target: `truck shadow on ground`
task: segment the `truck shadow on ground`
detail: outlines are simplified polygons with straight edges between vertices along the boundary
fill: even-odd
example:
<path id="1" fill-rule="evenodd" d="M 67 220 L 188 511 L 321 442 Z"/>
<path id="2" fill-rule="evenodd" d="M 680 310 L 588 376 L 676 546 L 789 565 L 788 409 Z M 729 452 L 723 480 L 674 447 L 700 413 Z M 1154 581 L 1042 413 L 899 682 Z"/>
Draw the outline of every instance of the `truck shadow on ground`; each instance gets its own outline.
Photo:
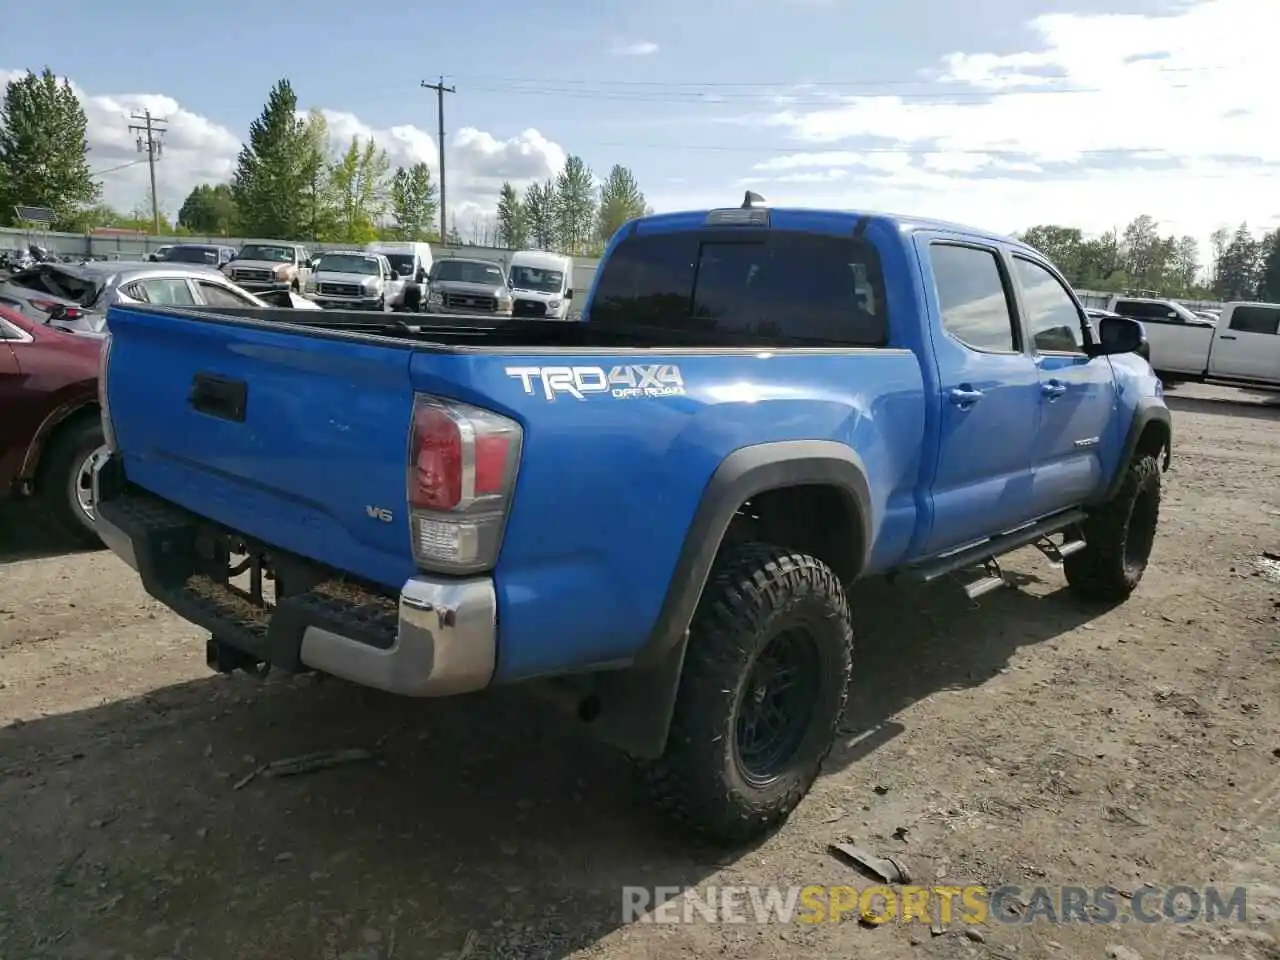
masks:
<path id="1" fill-rule="evenodd" d="M 0 565 L 73 553 L 84 552 L 85 548 L 75 543 L 55 528 L 38 512 L 24 502 L 0 503 Z"/>
<path id="2" fill-rule="evenodd" d="M 0 900 L 17 908 L 0 916 L 0 955 L 91 957 L 113 950 L 138 956 L 412 958 L 465 950 L 486 960 L 560 958 L 622 927 L 622 886 L 694 886 L 744 854 L 707 847 L 672 827 L 645 805 L 627 763 L 550 710 L 514 691 L 445 701 L 404 701 L 313 677 L 254 680 L 238 676 L 196 680 L 80 712 L 43 718 L 0 730 L 0 814 L 11 827 L 0 844 Z M 1017 649 L 1055 638 L 1096 614 L 1056 593 L 1041 597 L 1011 589 L 983 598 L 980 610 L 956 589 L 868 583 L 853 591 L 860 650 L 846 727 L 854 735 L 893 729 L 896 711 L 937 691 L 980 685 L 1000 670 Z M 289 778 L 243 778 L 265 761 L 347 747 L 367 747 L 375 757 L 364 763 Z M 876 744 L 866 736 L 834 753 L 826 775 L 858 778 L 857 765 Z"/>

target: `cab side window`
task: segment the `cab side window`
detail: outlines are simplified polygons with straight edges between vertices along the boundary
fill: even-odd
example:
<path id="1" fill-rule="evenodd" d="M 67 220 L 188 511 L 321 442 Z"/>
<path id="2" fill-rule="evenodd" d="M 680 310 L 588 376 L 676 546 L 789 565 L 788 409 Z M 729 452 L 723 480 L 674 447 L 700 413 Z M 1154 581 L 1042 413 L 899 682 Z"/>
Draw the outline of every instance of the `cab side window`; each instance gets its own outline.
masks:
<path id="1" fill-rule="evenodd" d="M 1014 273 L 1019 285 L 1026 314 L 1026 326 L 1033 345 L 1037 352 L 1084 353 L 1081 315 L 1071 295 L 1060 281 L 1041 265 L 1014 255 Z"/>
<path id="2" fill-rule="evenodd" d="M 1233 309 L 1228 329 L 1249 333 L 1276 335 L 1280 332 L 1280 308 L 1264 306 L 1238 306 Z"/>
<path id="3" fill-rule="evenodd" d="M 1017 353 L 1021 351 L 1020 338 L 997 254 L 993 250 L 947 243 L 933 243 L 930 247 L 930 257 L 943 328 L 955 339 L 973 350 L 991 353 Z"/>

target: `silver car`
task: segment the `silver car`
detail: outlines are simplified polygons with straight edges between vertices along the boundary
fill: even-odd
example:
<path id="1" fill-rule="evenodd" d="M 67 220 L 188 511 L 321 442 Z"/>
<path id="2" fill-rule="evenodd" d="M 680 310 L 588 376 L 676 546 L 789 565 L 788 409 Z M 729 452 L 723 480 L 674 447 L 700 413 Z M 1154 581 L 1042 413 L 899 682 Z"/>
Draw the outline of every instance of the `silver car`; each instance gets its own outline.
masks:
<path id="1" fill-rule="evenodd" d="M 0 284 L 0 302 L 18 310 L 27 316 L 61 328 L 82 332 L 98 332 L 103 328 L 107 308 L 119 302 L 194 307 L 270 307 L 267 303 L 235 285 L 214 267 L 184 263 L 107 261 L 77 264 L 43 263 L 15 274 Z"/>

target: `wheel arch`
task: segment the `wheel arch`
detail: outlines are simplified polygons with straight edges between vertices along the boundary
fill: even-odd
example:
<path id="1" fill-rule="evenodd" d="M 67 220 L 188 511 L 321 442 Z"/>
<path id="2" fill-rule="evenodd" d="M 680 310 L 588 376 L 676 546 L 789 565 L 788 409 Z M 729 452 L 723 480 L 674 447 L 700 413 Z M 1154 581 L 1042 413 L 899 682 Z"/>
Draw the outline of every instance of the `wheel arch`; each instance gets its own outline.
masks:
<path id="1" fill-rule="evenodd" d="M 101 414 L 96 395 L 80 395 L 66 400 L 54 407 L 40 424 L 28 445 L 18 473 L 18 481 L 28 493 L 38 478 L 44 454 L 62 431 L 90 417 L 100 418 Z"/>
<path id="2" fill-rule="evenodd" d="M 1159 458 L 1163 455 L 1161 469 L 1166 472 L 1171 464 L 1172 444 L 1172 416 L 1167 406 L 1159 398 L 1151 397 L 1139 401 L 1131 421 L 1112 476 L 1105 490 L 1094 500 L 1092 505 L 1108 502 L 1115 498 L 1123 483 L 1127 471 L 1135 456 L 1151 455 Z"/>
<path id="3" fill-rule="evenodd" d="M 817 502 L 841 510 L 837 521 L 824 524 L 819 556 L 847 582 L 855 579 L 866 566 L 873 541 L 873 516 L 867 472 L 859 455 L 847 446 L 833 441 L 807 440 L 764 443 L 740 448 L 725 458 L 707 483 L 669 581 L 665 601 L 645 643 L 629 667 L 564 681 L 555 699 L 574 704 L 582 716 L 582 704 L 591 702 L 589 728 L 598 738 L 639 758 L 659 756 L 665 746 L 680 680 L 690 622 L 730 528 L 744 506 L 756 498 L 787 496 L 789 491 L 823 491 Z M 808 544 L 777 544 L 813 550 L 816 539 Z"/>

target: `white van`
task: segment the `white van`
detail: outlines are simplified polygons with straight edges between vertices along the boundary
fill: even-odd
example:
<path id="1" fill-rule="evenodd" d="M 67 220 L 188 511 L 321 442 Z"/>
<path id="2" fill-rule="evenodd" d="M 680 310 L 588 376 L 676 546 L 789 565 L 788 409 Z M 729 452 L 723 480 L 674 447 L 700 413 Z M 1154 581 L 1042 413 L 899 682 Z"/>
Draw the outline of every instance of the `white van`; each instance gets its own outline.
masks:
<path id="1" fill-rule="evenodd" d="M 508 283 L 513 299 L 512 316 L 533 319 L 566 319 L 573 296 L 573 260 L 569 256 L 541 251 L 516 251 L 511 257 L 508 269 Z"/>
<path id="2" fill-rule="evenodd" d="M 411 283 L 424 284 L 433 264 L 433 258 L 430 246 L 427 242 L 374 241 L 366 245 L 366 252 L 385 256 L 402 281 L 395 297 L 388 305 L 394 309 L 402 307 L 405 288 Z"/>

